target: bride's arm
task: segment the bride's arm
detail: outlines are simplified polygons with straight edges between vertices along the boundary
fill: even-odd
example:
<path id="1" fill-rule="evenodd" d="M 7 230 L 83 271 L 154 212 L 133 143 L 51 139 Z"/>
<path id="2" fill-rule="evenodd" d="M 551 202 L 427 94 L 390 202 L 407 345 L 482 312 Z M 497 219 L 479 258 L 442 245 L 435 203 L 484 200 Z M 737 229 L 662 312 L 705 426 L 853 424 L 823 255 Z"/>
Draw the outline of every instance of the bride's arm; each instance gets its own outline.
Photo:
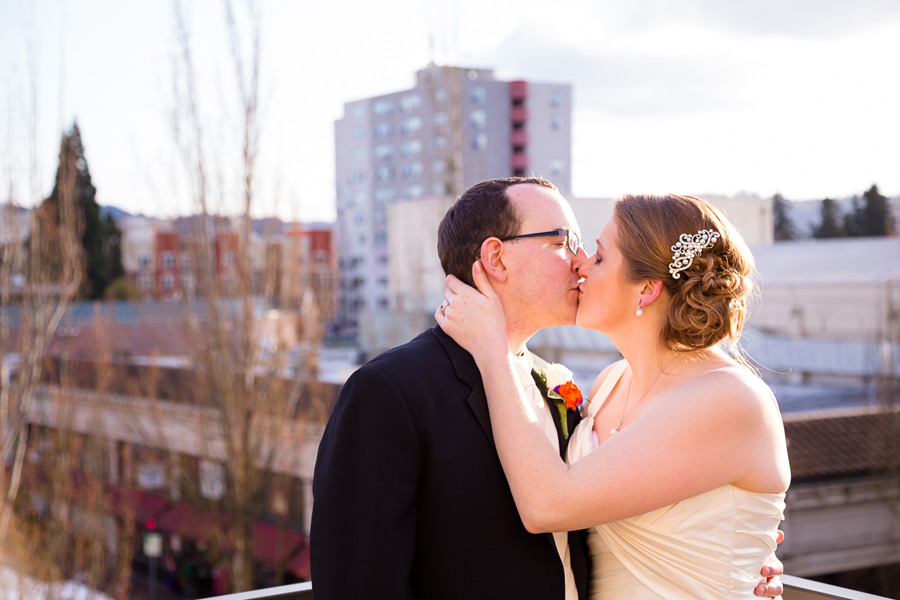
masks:
<path id="1" fill-rule="evenodd" d="M 448 318 L 436 313 L 439 324 L 474 356 L 481 372 L 488 400 L 495 443 L 523 523 L 532 532 L 575 530 L 639 514 L 691 497 L 726 483 L 754 483 L 759 471 L 779 474 L 785 488 L 788 476 L 786 457 L 761 464 L 760 457 L 773 456 L 772 448 L 784 443 L 777 410 L 759 388 L 729 372 L 712 372 L 694 381 L 677 397 L 660 405 L 605 442 L 580 461 L 568 467 L 546 442 L 546 438 L 525 401 L 516 376 L 514 358 L 488 332 L 497 299 L 482 295 L 451 280 L 454 299 Z M 476 280 L 483 292 L 484 273 L 476 268 Z"/>

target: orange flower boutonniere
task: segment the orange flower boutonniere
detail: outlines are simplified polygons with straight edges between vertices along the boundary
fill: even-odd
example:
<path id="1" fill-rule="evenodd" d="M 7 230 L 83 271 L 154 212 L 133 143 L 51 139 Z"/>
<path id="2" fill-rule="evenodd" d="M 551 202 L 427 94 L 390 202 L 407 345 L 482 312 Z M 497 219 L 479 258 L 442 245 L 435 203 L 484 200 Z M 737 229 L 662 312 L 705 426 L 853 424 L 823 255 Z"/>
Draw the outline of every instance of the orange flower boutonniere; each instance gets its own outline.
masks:
<path id="1" fill-rule="evenodd" d="M 547 389 L 547 395 L 554 403 L 558 411 L 564 439 L 569 438 L 567 410 L 577 410 L 582 403 L 583 399 L 582 393 L 573 380 L 573 375 L 571 371 L 559 363 L 551 363 L 542 368 L 539 372 L 539 377 Z"/>

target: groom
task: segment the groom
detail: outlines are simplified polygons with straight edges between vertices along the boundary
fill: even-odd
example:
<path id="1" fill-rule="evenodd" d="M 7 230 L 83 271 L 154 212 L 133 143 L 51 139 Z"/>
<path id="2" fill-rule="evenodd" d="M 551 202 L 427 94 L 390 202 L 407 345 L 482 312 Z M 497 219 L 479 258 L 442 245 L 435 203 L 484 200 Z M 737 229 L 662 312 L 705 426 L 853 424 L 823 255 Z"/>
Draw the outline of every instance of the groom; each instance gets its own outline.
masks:
<path id="1" fill-rule="evenodd" d="M 494 447 L 484 391 L 475 361 L 437 326 L 366 364 L 347 379 L 320 443 L 314 478 L 314 503 L 310 541 L 312 577 L 317 600 L 364 598 L 411 599 L 504 599 L 578 600 L 587 598 L 587 573 L 582 544 L 574 538 L 566 545 L 566 534 L 531 534 L 523 527 Z M 471 284 L 471 264 L 483 252 L 499 262 L 508 293 L 504 300 L 510 347 L 521 354 L 524 365 L 532 360 L 524 345 L 540 328 L 574 323 L 578 300 L 578 267 L 587 257 L 579 242 L 579 230 L 570 207 L 549 181 L 536 178 L 508 178 L 485 181 L 470 187 L 448 211 L 439 228 L 438 250 L 445 272 Z M 547 433 L 564 453 L 565 443 L 556 409 L 542 415 L 555 425 Z M 782 591 L 777 580 L 766 592 L 773 597 Z M 576 418 L 573 412 L 567 425 L 570 432 Z"/>

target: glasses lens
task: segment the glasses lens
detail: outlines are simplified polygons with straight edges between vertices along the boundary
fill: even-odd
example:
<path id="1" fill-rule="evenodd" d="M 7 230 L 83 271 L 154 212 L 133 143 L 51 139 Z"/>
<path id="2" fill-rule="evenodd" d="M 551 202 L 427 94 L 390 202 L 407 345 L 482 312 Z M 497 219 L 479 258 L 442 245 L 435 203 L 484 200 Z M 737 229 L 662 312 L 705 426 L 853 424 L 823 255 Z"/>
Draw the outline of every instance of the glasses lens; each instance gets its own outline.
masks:
<path id="1" fill-rule="evenodd" d="M 580 241 L 576 233 L 570 230 L 567 233 L 567 244 L 568 248 L 573 254 L 577 254 L 580 245 Z"/>

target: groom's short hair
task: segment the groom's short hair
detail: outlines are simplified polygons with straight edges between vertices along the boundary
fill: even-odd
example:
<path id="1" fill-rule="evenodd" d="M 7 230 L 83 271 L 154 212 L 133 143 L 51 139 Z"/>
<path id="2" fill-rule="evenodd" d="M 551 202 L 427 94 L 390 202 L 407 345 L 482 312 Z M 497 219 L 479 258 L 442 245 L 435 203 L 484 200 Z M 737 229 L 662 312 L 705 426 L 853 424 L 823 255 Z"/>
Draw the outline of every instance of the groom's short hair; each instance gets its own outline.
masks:
<path id="1" fill-rule="evenodd" d="M 438 231 L 438 252 L 445 274 L 451 274 L 473 286 L 472 266 L 477 257 L 483 241 L 490 237 L 507 238 L 518 234 L 521 223 L 518 213 L 506 193 L 508 187 L 521 184 L 533 184 L 557 190 L 554 184 L 545 179 L 536 177 L 509 177 L 482 181 L 468 188 L 449 209 L 440 223 Z"/>

